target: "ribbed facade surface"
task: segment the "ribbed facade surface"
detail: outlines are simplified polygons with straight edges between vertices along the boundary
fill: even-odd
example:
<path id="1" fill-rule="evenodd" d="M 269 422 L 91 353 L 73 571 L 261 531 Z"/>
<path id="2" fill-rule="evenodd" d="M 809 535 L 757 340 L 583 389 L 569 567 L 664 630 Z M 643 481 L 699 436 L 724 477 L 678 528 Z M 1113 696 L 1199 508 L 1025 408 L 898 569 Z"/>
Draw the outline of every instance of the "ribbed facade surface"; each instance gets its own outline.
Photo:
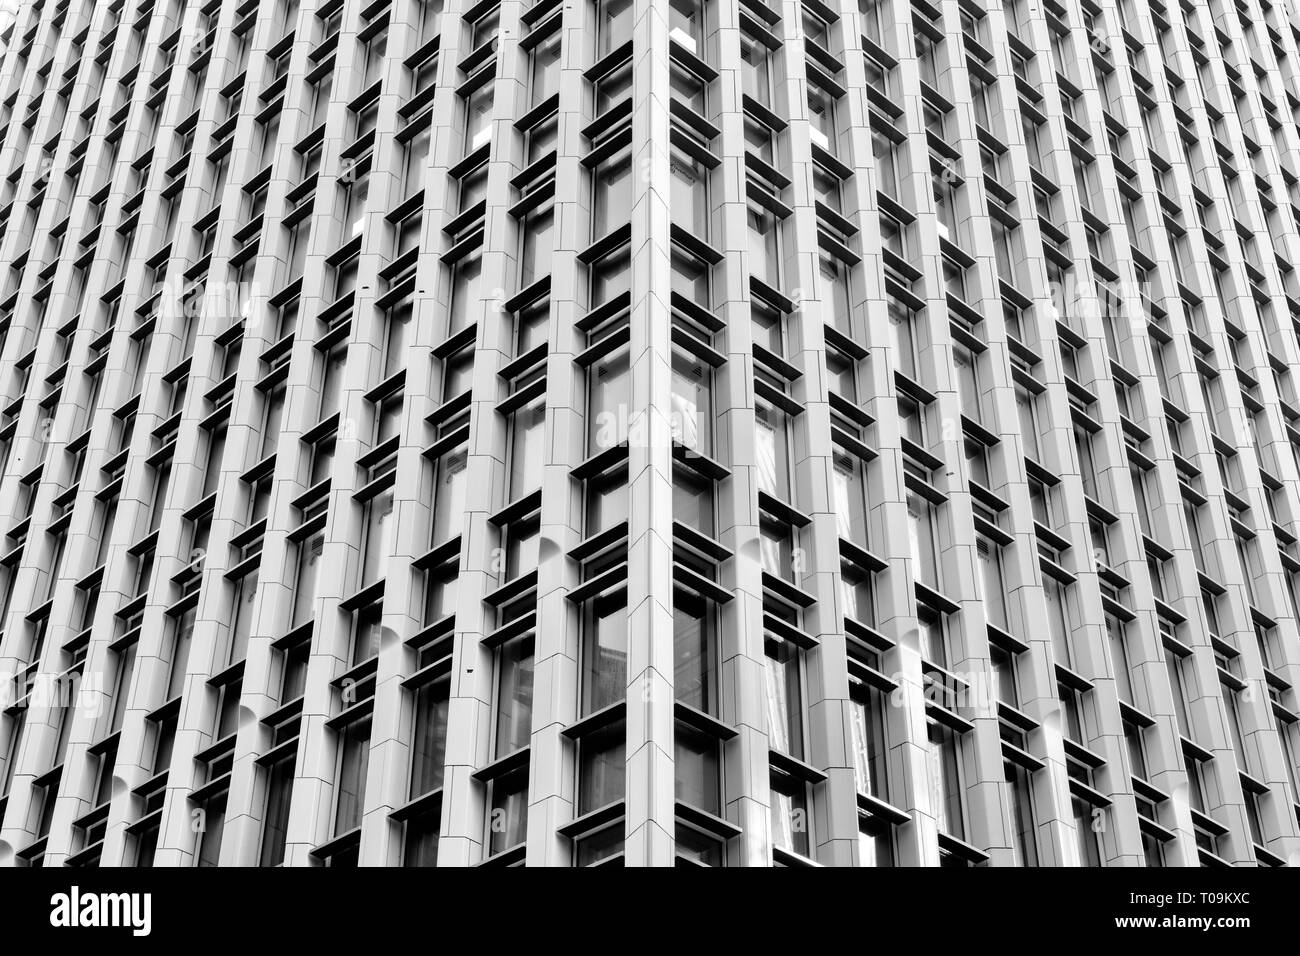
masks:
<path id="1" fill-rule="evenodd" d="M 209 0 L 40 0 L 22 5 L 0 42 L 0 864 L 20 866 L 1275 866 L 1300 856 L 1300 393 L 1300 22 L 1289 0 Z"/>

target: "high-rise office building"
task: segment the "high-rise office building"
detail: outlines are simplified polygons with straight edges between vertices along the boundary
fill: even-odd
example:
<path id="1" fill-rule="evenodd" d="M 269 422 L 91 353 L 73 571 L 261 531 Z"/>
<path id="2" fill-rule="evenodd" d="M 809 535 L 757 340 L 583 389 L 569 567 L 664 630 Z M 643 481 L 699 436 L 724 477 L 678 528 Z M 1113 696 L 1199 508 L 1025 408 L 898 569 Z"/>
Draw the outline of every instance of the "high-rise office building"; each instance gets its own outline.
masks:
<path id="1" fill-rule="evenodd" d="M 3 38 L 0 129 L 0 865 L 1278 866 L 1300 855 L 1300 629 L 1300 21 L 1287 0 L 86 0 L 24 3 Z"/>

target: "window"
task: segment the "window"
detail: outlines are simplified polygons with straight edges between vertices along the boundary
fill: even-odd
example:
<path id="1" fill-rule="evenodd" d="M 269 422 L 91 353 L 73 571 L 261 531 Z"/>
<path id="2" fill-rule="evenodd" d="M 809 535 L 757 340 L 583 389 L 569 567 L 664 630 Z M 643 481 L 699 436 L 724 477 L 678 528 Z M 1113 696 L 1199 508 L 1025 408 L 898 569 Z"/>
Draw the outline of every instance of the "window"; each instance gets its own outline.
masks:
<path id="1" fill-rule="evenodd" d="M 808 89 L 808 102 L 811 138 L 814 143 L 832 154 L 836 152 L 837 135 L 836 130 L 836 105 L 833 95 L 815 84 L 810 83 Z"/>
<path id="2" fill-rule="evenodd" d="M 877 189 L 896 201 L 900 200 L 900 184 L 905 177 L 901 168 L 902 158 L 902 150 L 892 137 L 880 131 L 872 130 L 873 153 L 875 164 Z"/>
<path id="3" fill-rule="evenodd" d="M 427 171 L 426 167 L 431 143 L 431 127 L 427 124 L 405 140 L 402 149 L 403 166 L 401 182 L 401 196 L 410 197 L 424 188 Z"/>
<path id="4" fill-rule="evenodd" d="M 245 659 L 248 641 L 253 632 L 253 608 L 257 592 L 258 572 L 255 568 L 238 579 L 234 591 L 228 660 L 230 664 Z"/>
<path id="5" fill-rule="evenodd" d="M 583 737 L 578 744 L 578 814 L 582 815 L 623 799 L 625 792 L 626 729 L 621 721 L 610 726 L 599 729 Z"/>
<path id="6" fill-rule="evenodd" d="M 784 774 L 773 772 L 770 777 L 770 823 L 774 848 L 805 856 L 809 854 L 809 824 L 807 802 L 807 787 L 803 781 Z"/>
<path id="7" fill-rule="evenodd" d="M 539 119 L 528 128 L 525 134 L 526 149 L 525 156 L 525 167 L 530 166 L 555 150 L 558 140 L 558 112 L 552 112 Z M 528 184 L 525 191 L 531 191 L 535 185 L 543 181 L 539 179 Z"/>
<path id="8" fill-rule="evenodd" d="M 632 405 L 630 363 L 630 353 L 626 346 L 598 360 L 588 371 L 588 408 L 587 412 L 588 454 L 593 455 L 602 450 L 613 447 L 625 439 Z"/>
<path id="9" fill-rule="evenodd" d="M 938 569 L 935 530 L 935 506 L 916 492 L 908 491 L 907 502 L 912 569 L 915 580 L 934 589 L 938 589 Z"/>
<path id="10" fill-rule="evenodd" d="M 371 715 L 367 713 L 347 723 L 339 732 L 339 748 L 334 831 L 335 837 L 347 833 L 359 827 L 364 806 L 364 797 L 370 747 Z"/>
<path id="11" fill-rule="evenodd" d="M 712 713 L 716 705 L 717 660 L 711 612 L 708 603 L 697 596 L 678 590 L 674 596 L 674 691 L 676 699 L 706 713 Z"/>
<path id="12" fill-rule="evenodd" d="M 750 203 L 747 208 L 747 219 L 749 234 L 749 271 L 753 276 L 775 288 L 780 288 L 779 222 L 773 213 L 755 203 Z"/>
<path id="13" fill-rule="evenodd" d="M 524 355 L 546 342 L 549 334 L 549 300 L 544 297 L 522 307 L 518 311 L 515 324 L 515 358 Z"/>
<path id="14" fill-rule="evenodd" d="M 614 472 L 591 479 L 588 484 L 586 494 L 585 534 L 589 537 L 611 528 L 627 518 L 628 490 L 625 467 Z M 676 477 L 675 479 L 674 515 L 677 515 Z"/>
<path id="15" fill-rule="evenodd" d="M 746 114 L 744 120 L 744 130 L 747 150 L 761 160 L 771 165 L 775 160 L 775 151 L 774 132 L 766 123 L 754 116 Z"/>
<path id="16" fill-rule="evenodd" d="M 867 541 L 866 506 L 864 468 L 862 461 L 854 455 L 836 451 L 833 455 L 834 506 L 838 532 L 841 537 L 864 546 Z"/>
<path id="17" fill-rule="evenodd" d="M 900 392 L 896 400 L 901 437 L 922 448 L 926 448 L 927 442 L 925 432 L 925 408 L 916 398 L 906 392 Z"/>
<path id="18" fill-rule="evenodd" d="M 1044 593 L 1046 597 L 1048 625 L 1051 636 L 1057 663 L 1067 668 L 1073 668 L 1071 647 L 1067 585 L 1055 578 L 1047 575 L 1043 580 Z"/>
<path id="19" fill-rule="evenodd" d="M 359 236 L 364 230 L 364 215 L 369 192 L 369 170 L 358 171 L 349 166 L 340 175 L 348 184 L 345 189 L 344 235 L 350 237 Z"/>
<path id="20" fill-rule="evenodd" d="M 407 821 L 403 859 L 403 867 L 431 867 L 437 865 L 441 809 L 439 803 L 419 812 Z"/>
<path id="21" fill-rule="evenodd" d="M 631 95 L 632 87 L 632 78 L 631 59 L 622 62 L 600 78 L 596 84 L 596 116 L 603 115 L 612 107 L 621 103 Z"/>
<path id="22" fill-rule="evenodd" d="M 797 759 L 803 759 L 803 719 L 799 653 L 796 646 L 785 640 L 769 635 L 765 639 L 767 697 L 768 701 L 768 730 L 770 746 Z"/>
<path id="23" fill-rule="evenodd" d="M 710 537 L 715 535 L 713 496 L 713 484 L 711 480 L 686 467 L 678 465 L 673 468 L 673 518 Z M 624 503 L 626 499 L 626 487 L 624 484 L 619 500 Z"/>
<path id="24" fill-rule="evenodd" d="M 531 633 L 514 638 L 502 645 L 498 652 L 496 742 L 496 756 L 503 756 L 529 744 L 531 729 L 534 660 L 533 639 Z"/>
<path id="25" fill-rule="evenodd" d="M 959 343 L 953 343 L 953 357 L 957 373 L 957 390 L 963 412 L 977 423 L 983 419 L 980 412 L 981 402 L 981 391 L 979 380 L 978 357 L 970 348 Z"/>
<path id="26" fill-rule="evenodd" d="M 859 681 L 852 681 L 850 685 L 851 709 L 850 714 L 856 785 L 859 792 L 888 801 L 887 775 L 888 751 L 886 736 L 886 715 L 884 694 L 880 689 Z"/>
<path id="27" fill-rule="evenodd" d="M 1126 643 L 1126 623 L 1113 613 L 1108 613 L 1105 618 L 1107 634 L 1114 668 L 1117 694 L 1122 702 L 1132 703 L 1134 699 L 1129 667 Z"/>
<path id="28" fill-rule="evenodd" d="M 818 272 L 824 288 L 823 299 L 823 312 L 826 323 L 847 336 L 852 337 L 853 327 L 850 288 L 850 273 L 848 265 L 838 257 L 824 251 L 818 255 Z"/>
<path id="29" fill-rule="evenodd" d="M 891 296 L 888 305 L 888 311 L 895 369 L 914 381 L 917 377 L 918 359 L 917 343 L 915 337 L 916 324 L 914 311 Z"/>
<path id="30" fill-rule="evenodd" d="M 583 625 L 582 660 L 582 711 L 585 716 L 625 699 L 627 691 L 627 656 L 628 626 L 626 612 L 626 590 L 619 590 L 592 599 L 587 605 Z"/>
<path id="31" fill-rule="evenodd" d="M 528 768 L 524 767 L 501 776 L 490 783 L 489 812 L 489 830 L 488 849 L 489 855 L 495 855 L 523 843 L 527 832 L 527 802 Z"/>
<path id="32" fill-rule="evenodd" d="M 267 803 L 259 861 L 261 867 L 281 866 L 284 860 L 296 752 L 275 760 L 268 770 Z"/>
<path id="33" fill-rule="evenodd" d="M 755 449 L 758 489 L 782 500 L 789 500 L 789 450 L 788 417 L 784 412 L 760 402 L 755 406 Z"/>
<path id="34" fill-rule="evenodd" d="M 1178 727 L 1182 736 L 1192 739 L 1187 704 L 1188 699 L 1184 685 L 1182 659 L 1166 646 L 1164 651 L 1165 665 L 1170 684 Z"/>
<path id="35" fill-rule="evenodd" d="M 1011 817 L 1009 829 L 1014 865 L 1024 867 L 1038 867 L 1033 806 L 1033 783 L 1029 770 L 1006 759 L 1004 763 L 1005 779 L 1010 791 L 1010 803 Z"/>
<path id="36" fill-rule="evenodd" d="M 553 207 L 548 204 L 529 213 L 524 219 L 521 225 L 522 237 L 522 249 L 520 257 L 520 287 L 527 287 L 540 277 L 549 273 L 553 252 L 555 219 Z"/>
<path id="37" fill-rule="evenodd" d="M 297 571 L 291 627 L 295 627 L 309 620 L 313 616 L 318 571 L 321 563 L 324 541 L 324 532 L 317 532 L 298 543 Z"/>
<path id="38" fill-rule="evenodd" d="M 939 832 L 961 839 L 965 837 L 960 760 L 960 743 L 958 735 L 949 727 L 930 717 L 927 723 L 929 777 L 933 795 L 933 807 Z"/>
<path id="39" fill-rule="evenodd" d="M 876 626 L 875 600 L 872 574 L 849 562 L 842 562 L 841 591 L 846 617 L 871 627 Z"/>
<path id="40" fill-rule="evenodd" d="M 1017 685 L 1015 655 L 995 644 L 990 645 L 991 687 L 997 700 L 1005 703 L 1014 708 L 1020 708 Z"/>
<path id="41" fill-rule="evenodd" d="M 376 600 L 357 610 L 353 624 L 352 646 L 350 664 L 355 667 L 377 655 L 380 649 L 382 640 L 382 601 Z"/>
<path id="42" fill-rule="evenodd" d="M 633 24 L 633 0 L 602 0 L 598 6 L 597 34 L 598 40 L 598 58 L 609 54 L 631 40 Z"/>
<path id="43" fill-rule="evenodd" d="M 693 236 L 707 242 L 709 237 L 709 219 L 708 170 L 700 161 L 674 145 L 670 150 L 670 170 L 672 177 L 670 204 L 673 222 L 680 226 Z"/>
<path id="44" fill-rule="evenodd" d="M 461 530 L 465 495 L 467 467 L 467 454 L 464 450 L 458 449 L 446 453 L 438 459 L 435 468 L 435 493 L 431 545 L 440 544 L 457 534 Z"/>
<path id="45" fill-rule="evenodd" d="M 1006 603 L 1006 590 L 1003 578 L 1001 548 L 981 535 L 976 541 L 976 557 L 978 565 L 977 585 L 988 622 L 1003 630 L 1008 630 L 1008 621 Z"/>
<path id="46" fill-rule="evenodd" d="M 1028 388 L 1018 384 L 1015 389 L 1016 404 L 1020 422 L 1020 431 L 1025 456 L 1036 461 L 1042 457 L 1039 445 L 1039 431 L 1035 411 L 1035 396 Z"/>
<path id="47" fill-rule="evenodd" d="M 763 571 L 786 581 L 793 581 L 793 551 L 792 530 L 789 525 L 778 519 L 763 514 L 760 518 L 759 533 L 760 562 Z"/>
<path id="48" fill-rule="evenodd" d="M 687 448 L 705 455 L 711 453 L 711 388 L 712 370 L 710 366 L 679 349 L 674 349 L 672 361 L 670 426 L 674 439 Z"/>
<path id="49" fill-rule="evenodd" d="M 590 266 L 590 308 L 594 309 L 605 303 L 630 290 L 630 251 L 627 244 L 602 257 Z"/>
<path id="50" fill-rule="evenodd" d="M 484 306 L 482 298 L 482 264 L 480 255 L 475 253 L 458 261 L 453 268 L 451 299 L 449 314 L 448 336 L 452 335 L 476 321 Z"/>
<path id="51" fill-rule="evenodd" d="M 514 413 L 511 422 L 510 473 L 510 500 L 516 500 L 525 493 L 540 487 L 543 461 L 543 444 L 546 408 L 543 399 L 537 399 Z"/>
<path id="52" fill-rule="evenodd" d="M 669 36 L 697 56 L 701 55 L 701 46 L 703 35 L 703 12 L 701 0 L 670 0 L 669 9 Z"/>
<path id="53" fill-rule="evenodd" d="M 494 102 L 494 85 L 491 80 L 468 93 L 466 100 L 465 141 L 467 151 L 476 150 L 490 142 L 492 133 L 491 118 Z"/>
<path id="54" fill-rule="evenodd" d="M 599 239 L 628 221 L 632 207 L 633 191 L 632 162 L 630 149 L 625 149 L 599 164 L 593 173 L 592 224 L 592 240 Z"/>
<path id="55" fill-rule="evenodd" d="M 394 520 L 394 492 L 391 486 L 377 494 L 365 503 L 364 512 L 361 585 L 366 586 L 385 577 L 388 559 L 395 549 L 396 524 Z"/>
<path id="56" fill-rule="evenodd" d="M 412 304 L 408 298 L 387 311 L 385 318 L 384 378 L 388 379 L 405 366 L 406 360 L 405 350 L 411 325 L 412 313 Z"/>
<path id="57" fill-rule="evenodd" d="M 715 815 L 721 815 L 721 800 L 719 746 L 717 739 L 678 721 L 674 729 L 675 773 L 675 787 L 676 799 L 691 806 Z"/>
<path id="58" fill-rule="evenodd" d="M 1099 868 L 1102 864 L 1098 839 L 1098 833 L 1104 825 L 1104 814 L 1102 808 L 1096 808 L 1077 796 L 1071 796 L 1071 804 L 1073 813 L 1076 843 L 1079 851 L 1080 866 Z"/>
<path id="59" fill-rule="evenodd" d="M 561 54 L 562 31 L 557 29 L 534 46 L 530 54 L 530 74 L 529 78 L 531 103 L 534 107 L 539 105 L 546 99 L 558 91 Z"/>
<path id="60" fill-rule="evenodd" d="M 707 309 L 711 306 L 711 268 L 709 263 L 674 243 L 670 258 L 672 273 L 672 291 Z"/>
<path id="61" fill-rule="evenodd" d="M 174 633 L 171 654 L 169 679 L 166 698 L 170 702 L 182 693 L 187 672 L 188 662 L 196 616 L 196 608 L 191 606 L 172 619 Z"/>
<path id="62" fill-rule="evenodd" d="M 674 99 L 688 107 L 696 113 L 703 116 L 708 116 L 708 85 L 699 75 L 683 66 L 675 57 L 670 63 L 670 86 Z"/>

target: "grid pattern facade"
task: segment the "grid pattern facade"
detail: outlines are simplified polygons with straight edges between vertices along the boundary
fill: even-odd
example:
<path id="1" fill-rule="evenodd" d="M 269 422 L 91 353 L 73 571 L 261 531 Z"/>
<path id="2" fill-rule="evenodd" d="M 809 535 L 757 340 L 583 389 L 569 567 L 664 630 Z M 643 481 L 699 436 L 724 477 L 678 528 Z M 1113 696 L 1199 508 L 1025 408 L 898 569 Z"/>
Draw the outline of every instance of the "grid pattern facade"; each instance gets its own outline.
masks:
<path id="1" fill-rule="evenodd" d="M 1300 679 L 1300 274 L 1300 22 L 1284 0 L 857 0 L 370 0 L 47 0 L 22 6 L 2 42 L 0 137 L 0 862 L 10 865 L 482 865 L 1284 865 L 1300 851 L 1296 682 Z"/>

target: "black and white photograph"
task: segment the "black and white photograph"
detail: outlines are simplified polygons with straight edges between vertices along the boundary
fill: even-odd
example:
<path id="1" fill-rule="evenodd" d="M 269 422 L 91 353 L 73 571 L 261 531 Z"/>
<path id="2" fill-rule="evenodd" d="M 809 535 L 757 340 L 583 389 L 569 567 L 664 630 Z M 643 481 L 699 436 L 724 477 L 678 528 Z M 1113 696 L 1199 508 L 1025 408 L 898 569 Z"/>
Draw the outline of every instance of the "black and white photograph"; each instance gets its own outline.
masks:
<path id="1" fill-rule="evenodd" d="M 1257 870 L 1300 865 L 1300 13 L 1296 0 L 0 0 L 0 929 L 6 940 L 190 946 L 200 925 L 214 944 L 371 945 L 428 917 L 524 940 L 578 902 L 627 929 L 729 900 L 754 933 L 804 907 L 813 926 L 862 915 L 928 932 L 1151 943 L 1243 945 L 1253 929 L 1295 939 L 1283 880 Z M 770 877 L 771 912 L 751 909 L 759 886 L 708 874 L 505 875 L 510 869 L 825 869 Z"/>

